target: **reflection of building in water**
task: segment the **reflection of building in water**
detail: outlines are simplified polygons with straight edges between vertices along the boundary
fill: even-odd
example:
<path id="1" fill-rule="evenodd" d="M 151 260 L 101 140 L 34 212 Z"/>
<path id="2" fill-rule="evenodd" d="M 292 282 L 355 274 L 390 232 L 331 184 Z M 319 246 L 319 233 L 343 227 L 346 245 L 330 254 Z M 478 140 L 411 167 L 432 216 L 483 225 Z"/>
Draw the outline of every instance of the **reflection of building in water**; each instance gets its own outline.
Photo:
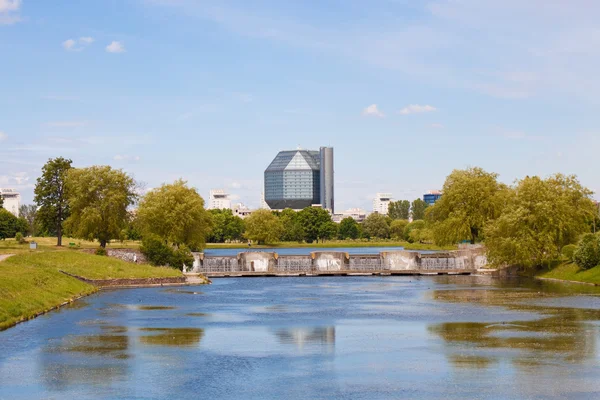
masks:
<path id="1" fill-rule="evenodd" d="M 296 344 L 300 349 L 306 345 L 321 345 L 325 344 L 332 345 L 335 343 L 335 327 L 332 326 L 328 327 L 314 327 L 292 328 L 279 329 L 275 333 L 279 340 L 283 344 Z"/>

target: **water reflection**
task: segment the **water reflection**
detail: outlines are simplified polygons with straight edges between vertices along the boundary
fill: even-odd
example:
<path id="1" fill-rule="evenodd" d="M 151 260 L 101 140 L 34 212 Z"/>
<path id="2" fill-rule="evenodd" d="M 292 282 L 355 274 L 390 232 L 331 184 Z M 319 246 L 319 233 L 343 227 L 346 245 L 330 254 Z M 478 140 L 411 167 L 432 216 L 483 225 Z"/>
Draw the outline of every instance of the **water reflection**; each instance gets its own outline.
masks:
<path id="1" fill-rule="evenodd" d="M 301 349 L 309 345 L 328 345 L 331 349 L 335 343 L 335 326 L 328 326 L 326 327 L 301 327 L 278 329 L 274 332 L 276 336 L 281 344 L 294 344 Z"/>
<path id="2" fill-rule="evenodd" d="M 139 331 L 153 333 L 149 335 L 143 335 L 139 337 L 141 343 L 148 345 L 159 346 L 191 347 L 198 345 L 204 335 L 204 330 L 199 328 L 141 328 Z"/>

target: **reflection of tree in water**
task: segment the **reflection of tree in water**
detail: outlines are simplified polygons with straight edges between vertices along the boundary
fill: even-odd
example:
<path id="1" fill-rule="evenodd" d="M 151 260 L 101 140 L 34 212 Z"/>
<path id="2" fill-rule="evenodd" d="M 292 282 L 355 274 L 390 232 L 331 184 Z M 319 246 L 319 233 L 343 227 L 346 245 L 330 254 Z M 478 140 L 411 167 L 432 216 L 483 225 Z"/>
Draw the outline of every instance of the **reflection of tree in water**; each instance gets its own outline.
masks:
<path id="1" fill-rule="evenodd" d="M 150 333 L 152 334 L 140 336 L 140 342 L 147 345 L 186 347 L 191 347 L 199 344 L 204 334 L 204 330 L 199 328 L 142 328 L 141 331 Z"/>
<path id="2" fill-rule="evenodd" d="M 331 345 L 335 343 L 335 327 L 332 326 L 328 327 L 313 327 L 291 328 L 280 329 L 274 332 L 282 344 L 295 344 L 301 348 L 305 345 L 310 344 L 312 345 L 317 344 L 327 344 Z"/>
<path id="3" fill-rule="evenodd" d="M 46 347 L 41 358 L 42 375 L 45 383 L 49 390 L 63 390 L 72 385 L 83 384 L 91 384 L 96 385 L 107 384 L 116 379 L 123 379 L 127 374 L 127 364 L 129 341 L 125 327 L 102 326 L 102 334 L 75 336 L 66 336 L 57 344 L 51 344 Z"/>
<path id="4" fill-rule="evenodd" d="M 530 321 L 503 321 L 495 323 L 465 322 L 457 322 L 443 323 L 430 326 L 429 330 L 450 343 L 465 346 L 450 347 L 449 359 L 455 366 L 479 368 L 495 362 L 500 358 L 508 357 L 516 367 L 526 369 L 548 362 L 575 362 L 580 363 L 595 356 L 596 340 L 595 331 L 587 321 L 600 321 L 600 310 L 571 308 L 549 307 L 525 303 L 528 301 L 551 297 L 561 297 L 558 292 L 536 292 L 528 290 L 479 290 L 460 290 L 434 291 L 434 299 L 442 301 L 504 307 L 514 311 L 531 312 L 542 315 L 541 319 Z"/>

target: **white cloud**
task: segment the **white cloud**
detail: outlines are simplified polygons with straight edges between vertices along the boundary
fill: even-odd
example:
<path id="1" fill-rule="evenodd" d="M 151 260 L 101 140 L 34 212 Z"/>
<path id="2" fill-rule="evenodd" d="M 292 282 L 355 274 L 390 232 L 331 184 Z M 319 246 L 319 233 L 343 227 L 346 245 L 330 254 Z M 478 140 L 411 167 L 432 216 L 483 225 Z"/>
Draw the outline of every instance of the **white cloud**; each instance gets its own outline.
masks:
<path id="1" fill-rule="evenodd" d="M 240 189 L 242 186 L 242 184 L 238 182 L 235 181 L 233 182 L 229 185 L 231 187 L 229 188 L 236 189 Z"/>
<path id="2" fill-rule="evenodd" d="M 5 133 L 1 131 L 0 132 L 0 142 L 8 138 L 8 135 Z"/>
<path id="3" fill-rule="evenodd" d="M 0 0 L 0 13 L 5 12 L 18 11 L 20 7 L 21 3 L 21 0 Z"/>
<path id="4" fill-rule="evenodd" d="M 118 161 L 131 161 L 136 162 L 141 160 L 141 157 L 139 156 L 134 156 L 123 154 L 118 154 L 113 157 L 113 160 Z"/>
<path id="5" fill-rule="evenodd" d="M 444 128 L 444 125 L 439 123 L 434 123 L 430 124 L 430 126 L 431 128 L 440 129 Z"/>
<path id="6" fill-rule="evenodd" d="M 425 105 L 423 106 L 415 104 L 412 104 L 400 110 L 399 113 L 402 115 L 407 115 L 417 113 L 421 113 L 437 111 L 435 107 L 429 105 Z"/>
<path id="7" fill-rule="evenodd" d="M 53 122 L 48 122 L 43 125 L 50 128 L 74 128 L 83 127 L 89 124 L 88 123 L 87 121 L 51 121 Z"/>
<path id="8" fill-rule="evenodd" d="M 107 45 L 106 47 L 106 51 L 110 53 L 122 53 L 126 52 L 125 48 L 122 42 L 114 41 Z"/>
<path id="9" fill-rule="evenodd" d="M 376 104 L 372 104 L 364 109 L 362 112 L 362 115 L 365 116 L 384 117 L 384 113 L 382 112 L 378 109 Z"/>
<path id="10" fill-rule="evenodd" d="M 21 4 L 21 0 L 0 0 L 0 25 L 10 25 L 22 21 L 18 13 L 20 9 Z"/>
<path id="11" fill-rule="evenodd" d="M 94 39 L 91 37 L 80 37 L 78 40 L 70 39 L 65 40 L 62 44 L 63 48 L 68 51 L 83 51 L 83 50 L 94 42 Z"/>

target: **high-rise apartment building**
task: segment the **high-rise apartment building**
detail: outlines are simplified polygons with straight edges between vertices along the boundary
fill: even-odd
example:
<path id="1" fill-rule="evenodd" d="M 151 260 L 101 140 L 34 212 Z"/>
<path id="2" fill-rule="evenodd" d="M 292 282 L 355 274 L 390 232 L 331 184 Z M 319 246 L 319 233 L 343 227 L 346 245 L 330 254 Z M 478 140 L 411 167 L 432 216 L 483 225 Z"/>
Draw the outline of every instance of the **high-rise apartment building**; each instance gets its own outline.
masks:
<path id="1" fill-rule="evenodd" d="M 19 217 L 20 198 L 21 200 L 20 194 L 13 189 L 0 188 L 0 196 L 3 200 L 3 208 L 7 210 L 17 217 Z"/>
<path id="2" fill-rule="evenodd" d="M 289 208 L 297 210 L 318 204 L 332 212 L 334 211 L 334 193 L 333 148 L 327 147 L 321 147 L 319 151 L 297 149 L 289 151 L 280 151 L 264 172 L 264 195 L 265 201 L 271 209 L 278 210 Z"/>
<path id="3" fill-rule="evenodd" d="M 423 195 L 423 201 L 427 203 L 428 205 L 432 205 L 436 203 L 435 202 L 441 198 L 442 194 L 440 191 L 429 191 L 429 192 Z"/>
<path id="4" fill-rule="evenodd" d="M 388 213 L 389 204 L 392 199 L 392 193 L 377 193 L 373 201 L 373 211 L 383 215 L 387 215 Z"/>
<path id="5" fill-rule="evenodd" d="M 221 189 L 211 189 L 209 195 L 209 201 L 207 209 L 231 209 L 232 207 L 231 200 L 228 193 Z"/>

